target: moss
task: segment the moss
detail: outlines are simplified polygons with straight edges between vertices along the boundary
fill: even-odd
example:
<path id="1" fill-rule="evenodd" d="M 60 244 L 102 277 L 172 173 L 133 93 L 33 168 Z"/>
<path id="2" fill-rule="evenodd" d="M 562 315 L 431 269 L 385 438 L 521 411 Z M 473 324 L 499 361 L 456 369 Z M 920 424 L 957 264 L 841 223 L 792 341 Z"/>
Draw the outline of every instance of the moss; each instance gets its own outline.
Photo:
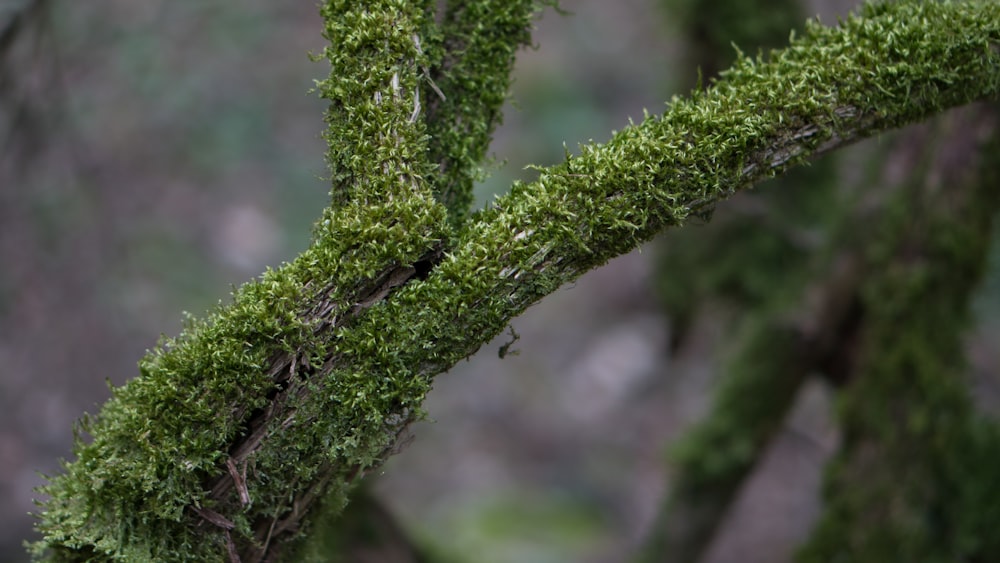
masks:
<path id="1" fill-rule="evenodd" d="M 510 318 L 557 287 L 736 191 L 802 160 L 808 153 L 930 115 L 942 108 L 997 93 L 1000 10 L 995 4 L 894 3 L 833 30 L 811 25 L 804 36 L 767 64 L 743 58 L 714 88 L 671 103 L 666 113 L 621 131 L 606 144 L 583 147 L 580 156 L 542 172 L 537 183 L 516 185 L 510 194 L 451 233 L 446 210 L 430 188 L 427 135 L 418 103 L 424 65 L 433 62 L 413 38 L 429 26 L 430 4 L 387 0 L 359 4 L 332 0 L 322 4 L 332 76 L 316 87 L 332 104 L 327 116 L 333 202 L 316 225 L 314 245 L 294 261 L 238 289 L 229 303 L 161 345 L 141 362 L 140 376 L 114 392 L 113 398 L 82 428 L 93 438 L 77 440 L 74 460 L 45 487 L 36 554 L 54 560 L 218 560 L 231 540 L 241 552 L 260 554 L 308 530 L 307 507 L 325 491 L 343 499 L 351 484 L 390 453 L 397 431 L 415 418 L 431 380 L 502 330 Z M 239 457 L 250 504 L 237 497 L 239 486 L 212 488 L 230 479 L 225 462 Z"/>
<path id="2" fill-rule="evenodd" d="M 454 224 L 458 225 L 467 217 L 472 200 L 473 182 L 481 176 L 481 167 L 494 130 L 502 118 L 501 107 L 507 98 L 516 49 L 529 44 L 532 19 L 540 5 L 533 0 L 517 0 L 505 2 L 472 2 L 461 0 L 449 0 L 446 4 L 439 41 L 435 46 L 438 61 L 429 69 L 432 77 L 424 91 L 429 100 L 428 129 L 430 136 L 428 160 L 437 167 L 433 176 L 434 191 L 449 210 Z"/>

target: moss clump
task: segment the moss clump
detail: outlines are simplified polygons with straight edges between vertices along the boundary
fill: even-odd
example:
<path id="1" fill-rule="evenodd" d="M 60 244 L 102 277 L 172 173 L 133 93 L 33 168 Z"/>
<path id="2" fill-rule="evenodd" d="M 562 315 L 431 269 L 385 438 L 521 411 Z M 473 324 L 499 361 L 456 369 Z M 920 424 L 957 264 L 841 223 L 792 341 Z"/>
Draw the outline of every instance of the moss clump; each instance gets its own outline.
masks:
<path id="1" fill-rule="evenodd" d="M 458 225 L 467 217 L 472 200 L 473 183 L 480 175 L 480 169 L 495 128 L 502 120 L 501 108 L 507 97 L 516 50 L 530 43 L 530 29 L 533 19 L 541 4 L 532 0 L 512 0 L 505 2 L 472 2 L 461 0 L 448 0 L 444 14 L 439 41 L 435 46 L 436 60 L 430 71 L 432 79 L 425 91 L 428 101 L 429 162 L 436 167 L 432 181 L 436 194 L 449 210 L 454 224 Z"/>

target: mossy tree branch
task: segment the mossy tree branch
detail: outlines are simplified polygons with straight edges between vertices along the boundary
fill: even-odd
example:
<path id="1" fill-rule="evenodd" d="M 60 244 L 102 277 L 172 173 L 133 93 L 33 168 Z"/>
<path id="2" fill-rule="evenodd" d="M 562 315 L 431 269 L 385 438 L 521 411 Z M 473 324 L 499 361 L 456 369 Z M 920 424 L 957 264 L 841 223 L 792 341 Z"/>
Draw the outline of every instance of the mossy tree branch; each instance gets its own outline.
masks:
<path id="1" fill-rule="evenodd" d="M 331 102 L 329 142 L 334 202 L 316 226 L 314 244 L 295 261 L 237 289 L 232 303 L 162 344 L 140 363 L 141 376 L 114 390 L 112 400 L 81 426 L 93 439 L 77 441 L 74 460 L 46 488 L 36 553 L 52 560 L 111 559 L 152 560 L 264 559 L 305 530 L 310 507 L 320 495 L 341 503 L 352 483 L 390 454 L 400 430 L 416 418 L 432 378 L 475 351 L 529 305 L 569 281 L 693 215 L 709 211 L 716 202 L 815 154 L 998 92 L 1000 88 L 1000 6 L 991 1 L 949 4 L 905 2 L 872 7 L 836 28 L 813 26 L 769 62 L 742 59 L 711 88 L 671 102 L 667 111 L 617 133 L 606 144 L 582 146 L 580 155 L 541 172 L 537 181 L 520 185 L 453 233 L 427 179 L 433 176 L 419 96 L 422 67 L 432 62 L 419 44 L 419 32 L 428 29 L 429 3 L 386 0 L 357 4 L 330 0 L 323 5 L 334 75 L 318 87 Z"/>
<path id="2" fill-rule="evenodd" d="M 516 52 L 519 47 L 529 44 L 531 19 L 540 7 L 534 0 L 519 0 L 480 2 L 449 0 L 446 4 L 440 28 L 441 40 L 434 45 L 438 61 L 430 70 L 426 119 L 429 137 L 429 160 L 438 166 L 431 178 L 438 198 L 448 209 L 454 223 L 459 224 L 467 218 L 472 201 L 472 191 L 494 130 L 502 118 L 501 108 L 506 99 Z"/>

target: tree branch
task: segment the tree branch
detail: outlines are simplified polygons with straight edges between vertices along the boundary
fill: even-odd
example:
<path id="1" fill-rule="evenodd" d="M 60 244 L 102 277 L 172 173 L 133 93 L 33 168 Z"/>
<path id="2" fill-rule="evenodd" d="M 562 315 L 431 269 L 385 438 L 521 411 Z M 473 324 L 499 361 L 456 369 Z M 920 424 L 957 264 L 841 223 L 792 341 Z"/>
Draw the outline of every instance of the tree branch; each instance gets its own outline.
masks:
<path id="1" fill-rule="evenodd" d="M 42 491 L 48 495 L 38 527 L 45 537 L 34 549 L 52 559 L 211 560 L 223 557 L 262 560 L 306 529 L 306 516 L 317 497 L 342 504 L 352 483 L 391 454 L 401 430 L 416 418 L 432 378 L 475 351 L 529 305 L 569 281 L 694 214 L 707 212 L 720 200 L 815 154 L 998 92 L 1000 88 L 1000 8 L 995 2 L 937 3 L 900 2 L 876 6 L 832 29 L 814 25 L 768 63 L 742 59 L 710 89 L 673 102 L 665 113 L 618 132 L 607 144 L 581 147 L 581 155 L 541 172 L 537 182 L 517 185 L 493 207 L 473 216 L 458 233 L 450 237 L 445 211 L 426 186 L 427 150 L 413 109 L 421 56 L 411 36 L 428 10 L 389 0 L 352 8 L 350 2 L 326 3 L 330 60 L 353 65 L 346 52 L 369 57 L 367 81 L 333 78 L 319 88 L 362 134 L 340 127 L 330 137 L 335 201 L 316 226 L 315 243 L 295 261 L 237 289 L 232 302 L 155 349 L 140 364 L 141 376 L 116 389 L 99 414 L 80 424 L 93 440 L 77 439 L 74 461 Z"/>
<path id="2" fill-rule="evenodd" d="M 516 50 L 530 42 L 531 18 L 539 10 L 535 0 L 490 0 L 475 2 L 448 0 L 441 26 L 440 62 L 431 69 L 429 102 L 426 118 L 431 139 L 429 143 L 429 160 L 438 166 L 431 178 L 438 198 L 447 207 L 456 225 L 467 218 L 472 199 L 473 185 L 495 129 L 502 119 L 501 108 L 507 97 Z"/>

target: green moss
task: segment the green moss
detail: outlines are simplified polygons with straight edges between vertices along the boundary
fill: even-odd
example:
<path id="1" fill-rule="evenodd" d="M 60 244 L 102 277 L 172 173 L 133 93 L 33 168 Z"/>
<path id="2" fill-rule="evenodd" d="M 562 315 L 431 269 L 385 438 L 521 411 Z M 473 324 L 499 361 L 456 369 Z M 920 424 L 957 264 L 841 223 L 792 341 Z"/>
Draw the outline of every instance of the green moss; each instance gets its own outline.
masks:
<path id="1" fill-rule="evenodd" d="M 665 114 L 619 132 L 607 144 L 584 147 L 579 157 L 542 172 L 537 183 L 516 185 L 510 194 L 451 233 L 447 212 L 430 187 L 427 130 L 420 116 L 421 68 L 435 61 L 413 38 L 429 27 L 430 4 L 383 0 L 363 4 L 330 0 L 323 5 L 332 75 L 316 87 L 332 105 L 327 115 L 333 203 L 315 227 L 315 243 L 296 260 L 245 285 L 205 320 L 191 323 L 180 337 L 164 342 L 141 362 L 140 376 L 114 392 L 114 397 L 82 428 L 93 438 L 77 440 L 74 460 L 42 490 L 49 495 L 37 526 L 44 537 L 34 550 L 52 560 L 218 560 L 230 538 L 241 551 L 260 552 L 308 530 L 308 520 L 298 520 L 324 491 L 342 499 L 353 482 L 390 453 L 397 431 L 416 417 L 431 380 L 502 330 L 510 318 L 557 287 L 738 190 L 804 159 L 810 152 L 931 115 L 941 108 L 998 93 L 1000 10 L 995 4 L 892 3 L 868 19 L 852 18 L 837 30 L 815 26 L 768 65 L 744 58 L 712 89 L 672 103 Z M 251 432 L 264 436 L 242 466 L 251 503 L 245 507 L 233 490 L 210 493 L 211 484 L 225 477 L 231 446 Z M 430 268 L 390 294 L 392 275 L 412 265 Z M 217 512 L 232 529 L 207 522 L 205 509 Z M 303 526 L 270 534 L 280 522 Z"/>
<path id="2" fill-rule="evenodd" d="M 529 43 L 532 18 L 539 8 L 539 3 L 532 0 L 518 0 L 503 2 L 471 2 L 463 0 L 449 0 L 446 5 L 439 41 L 435 46 L 438 59 L 430 70 L 434 87 L 424 88 L 429 101 L 428 130 L 430 137 L 428 160 L 437 167 L 433 176 L 435 192 L 448 209 L 456 226 L 467 217 L 472 200 L 473 182 L 481 176 L 481 169 L 494 129 L 502 120 L 501 108 L 507 97 L 516 50 Z"/>

